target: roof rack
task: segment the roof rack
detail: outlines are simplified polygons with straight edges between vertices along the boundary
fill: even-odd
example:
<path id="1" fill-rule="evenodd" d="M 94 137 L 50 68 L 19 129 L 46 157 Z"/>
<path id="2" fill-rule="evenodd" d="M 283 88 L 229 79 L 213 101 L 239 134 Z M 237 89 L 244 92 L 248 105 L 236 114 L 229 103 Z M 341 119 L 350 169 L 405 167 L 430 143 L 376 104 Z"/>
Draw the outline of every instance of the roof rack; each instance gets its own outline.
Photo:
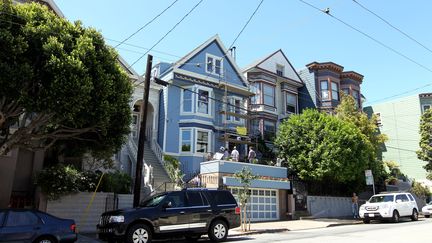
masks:
<path id="1" fill-rule="evenodd" d="M 382 191 L 377 194 L 382 194 L 397 193 L 409 193 L 409 191 Z"/>

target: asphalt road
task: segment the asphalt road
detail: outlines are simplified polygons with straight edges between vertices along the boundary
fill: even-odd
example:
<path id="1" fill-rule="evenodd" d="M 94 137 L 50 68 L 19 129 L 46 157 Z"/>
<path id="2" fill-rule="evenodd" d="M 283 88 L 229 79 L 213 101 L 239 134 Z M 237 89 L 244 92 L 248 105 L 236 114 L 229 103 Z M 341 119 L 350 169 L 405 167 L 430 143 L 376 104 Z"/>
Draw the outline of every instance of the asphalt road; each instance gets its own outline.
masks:
<path id="1" fill-rule="evenodd" d="M 432 219 L 425 219 L 423 218 L 416 222 L 412 222 L 408 218 L 398 223 L 387 223 L 373 222 L 370 224 L 363 224 L 339 226 L 333 227 L 305 230 L 288 231 L 277 233 L 269 233 L 232 237 L 228 237 L 227 242 L 260 243 L 279 242 L 312 243 L 373 243 L 377 242 L 382 243 L 405 243 L 409 242 L 422 243 L 432 243 Z M 95 243 L 100 241 L 88 238 L 84 239 L 82 238 L 77 242 L 82 243 Z M 187 241 L 179 239 L 169 239 L 156 242 L 165 242 L 186 243 Z M 205 236 L 197 242 L 210 242 Z"/>

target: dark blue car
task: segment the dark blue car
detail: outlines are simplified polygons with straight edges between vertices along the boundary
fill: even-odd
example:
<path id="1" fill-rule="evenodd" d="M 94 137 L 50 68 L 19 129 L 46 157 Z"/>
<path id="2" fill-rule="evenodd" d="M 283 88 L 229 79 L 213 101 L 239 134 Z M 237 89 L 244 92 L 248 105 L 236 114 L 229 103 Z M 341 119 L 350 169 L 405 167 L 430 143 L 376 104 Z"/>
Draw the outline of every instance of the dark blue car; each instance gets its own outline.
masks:
<path id="1" fill-rule="evenodd" d="M 14 242 L 45 243 L 51 243 L 74 242 L 77 240 L 77 235 L 75 231 L 76 226 L 74 220 L 58 218 L 49 214 L 35 210 L 25 209 L 0 209 L 0 242 Z"/>

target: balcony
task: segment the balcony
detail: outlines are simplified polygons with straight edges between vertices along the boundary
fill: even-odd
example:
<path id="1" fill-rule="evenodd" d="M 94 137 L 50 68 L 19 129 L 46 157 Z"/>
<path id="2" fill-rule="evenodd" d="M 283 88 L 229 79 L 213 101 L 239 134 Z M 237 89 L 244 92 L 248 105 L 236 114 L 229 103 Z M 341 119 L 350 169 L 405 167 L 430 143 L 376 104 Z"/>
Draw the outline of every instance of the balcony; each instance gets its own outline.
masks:
<path id="1" fill-rule="evenodd" d="M 231 187 L 240 187 L 242 186 L 238 180 L 234 177 L 234 173 L 241 171 L 244 166 L 249 167 L 254 175 L 258 175 L 258 179 L 252 181 L 251 188 L 281 189 L 287 190 L 291 189 L 290 183 L 287 178 L 287 168 L 283 167 L 270 166 L 266 165 L 254 164 L 221 160 L 214 160 L 212 161 L 202 162 L 200 166 L 200 172 L 202 181 L 208 188 L 217 188 L 226 186 Z"/>

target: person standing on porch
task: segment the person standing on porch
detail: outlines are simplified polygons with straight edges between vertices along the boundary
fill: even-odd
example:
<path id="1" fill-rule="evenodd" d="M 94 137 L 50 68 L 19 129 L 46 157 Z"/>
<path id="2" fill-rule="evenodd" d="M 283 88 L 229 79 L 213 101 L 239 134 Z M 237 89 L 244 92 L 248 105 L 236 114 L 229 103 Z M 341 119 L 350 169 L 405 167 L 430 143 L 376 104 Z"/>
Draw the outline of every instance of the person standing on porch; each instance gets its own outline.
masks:
<path id="1" fill-rule="evenodd" d="M 254 152 L 253 147 L 251 147 L 249 148 L 248 159 L 249 163 L 254 163 L 254 162 L 256 155 L 255 150 Z"/>
<path id="2" fill-rule="evenodd" d="M 239 153 L 236 148 L 236 146 L 234 146 L 232 152 L 231 151 L 231 156 L 232 160 L 238 162 L 239 160 Z"/>

